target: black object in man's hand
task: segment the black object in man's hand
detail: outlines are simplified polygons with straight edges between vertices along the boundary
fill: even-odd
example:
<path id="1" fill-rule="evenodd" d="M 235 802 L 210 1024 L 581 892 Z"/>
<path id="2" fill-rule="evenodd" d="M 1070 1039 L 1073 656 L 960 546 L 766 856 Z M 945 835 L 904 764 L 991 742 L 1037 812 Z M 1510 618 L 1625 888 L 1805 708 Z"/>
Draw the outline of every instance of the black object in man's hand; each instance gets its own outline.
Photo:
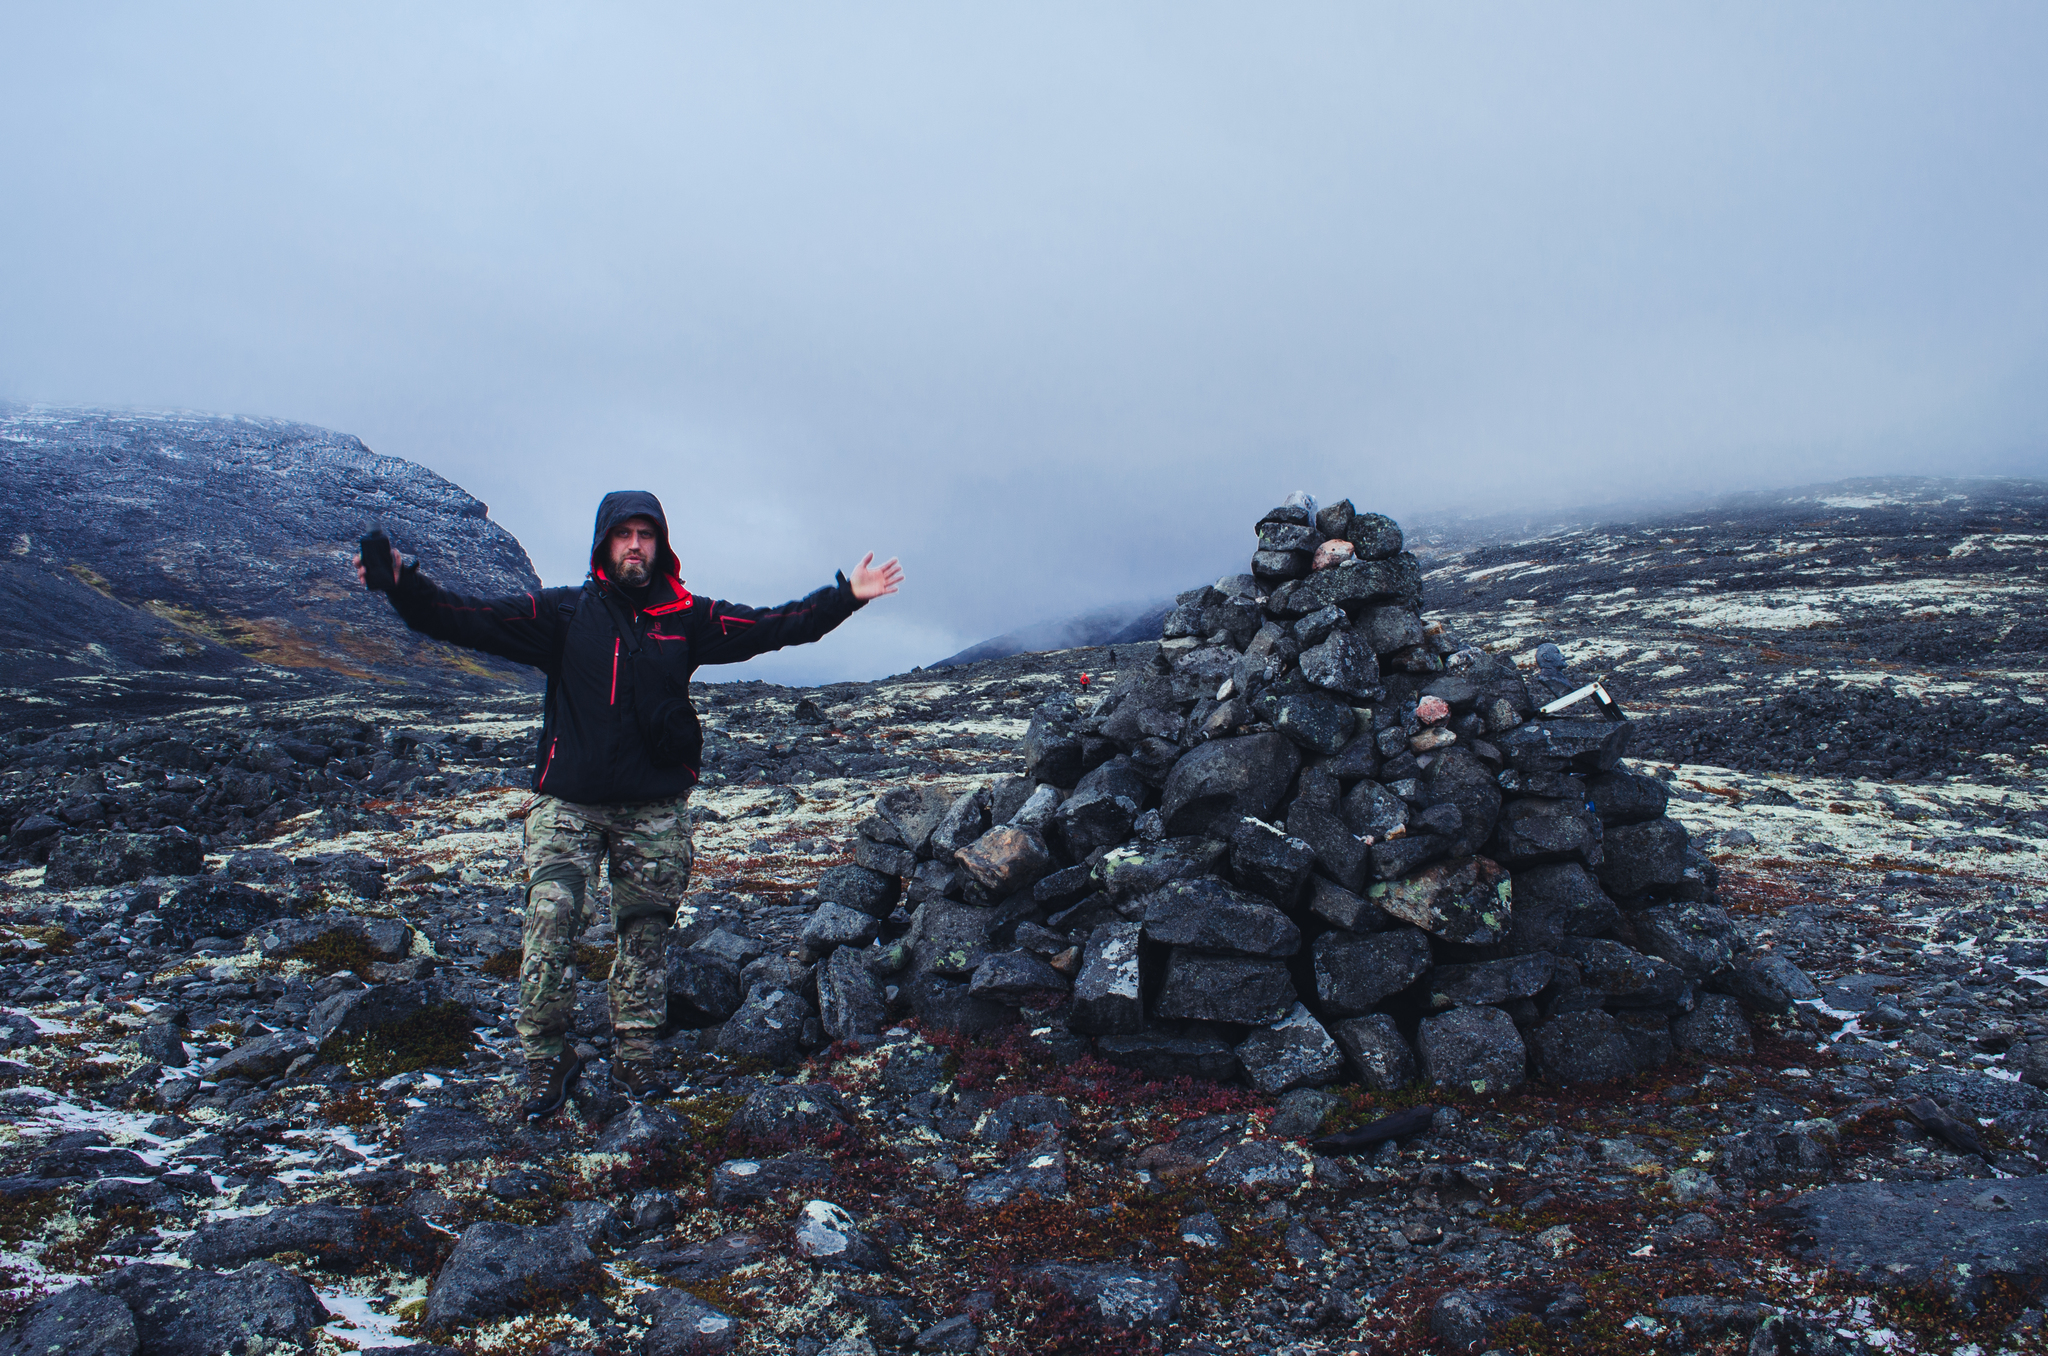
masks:
<path id="1" fill-rule="evenodd" d="M 361 557 L 366 585 L 371 590 L 389 593 L 395 588 L 396 580 L 392 566 L 393 550 L 391 542 L 380 526 L 374 529 L 360 540 Z"/>

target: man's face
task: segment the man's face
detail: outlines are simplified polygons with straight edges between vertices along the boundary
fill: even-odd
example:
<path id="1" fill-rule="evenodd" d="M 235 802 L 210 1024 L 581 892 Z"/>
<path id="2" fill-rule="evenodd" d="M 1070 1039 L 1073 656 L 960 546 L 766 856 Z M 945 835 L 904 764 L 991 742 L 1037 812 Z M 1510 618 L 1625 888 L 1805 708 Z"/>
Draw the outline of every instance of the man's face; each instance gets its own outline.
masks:
<path id="1" fill-rule="evenodd" d="M 653 520 L 643 516 L 635 516 L 613 527 L 608 539 L 611 574 L 620 583 L 636 588 L 646 585 L 651 578 L 659 548 L 657 529 Z"/>

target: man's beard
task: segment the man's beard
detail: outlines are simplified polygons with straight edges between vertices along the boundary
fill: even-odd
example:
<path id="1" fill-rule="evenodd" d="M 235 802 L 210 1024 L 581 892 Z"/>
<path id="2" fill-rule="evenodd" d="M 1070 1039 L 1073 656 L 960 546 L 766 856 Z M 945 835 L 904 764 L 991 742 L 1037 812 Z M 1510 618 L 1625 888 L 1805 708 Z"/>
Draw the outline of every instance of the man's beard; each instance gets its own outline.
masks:
<path id="1" fill-rule="evenodd" d="M 615 564 L 619 582 L 625 586 L 638 588 L 646 585 L 651 580 L 651 569 L 645 561 L 636 559 L 629 559 Z"/>

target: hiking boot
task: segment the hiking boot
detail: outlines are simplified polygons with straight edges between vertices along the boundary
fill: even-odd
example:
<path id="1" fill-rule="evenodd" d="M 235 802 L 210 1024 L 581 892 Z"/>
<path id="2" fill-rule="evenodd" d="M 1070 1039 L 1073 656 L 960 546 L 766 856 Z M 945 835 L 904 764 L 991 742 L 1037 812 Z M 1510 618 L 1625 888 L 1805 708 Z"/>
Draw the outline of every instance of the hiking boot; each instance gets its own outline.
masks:
<path id="1" fill-rule="evenodd" d="M 529 1097 L 520 1110 L 527 1119 L 540 1119 L 552 1115 L 561 1108 L 583 1067 L 584 1061 L 574 1046 L 570 1045 L 556 1058 L 529 1067 Z"/>
<path id="2" fill-rule="evenodd" d="M 653 1069 L 648 1064 L 634 1060 L 615 1058 L 611 1066 L 611 1083 L 615 1090 L 634 1100 L 639 1101 L 666 1096 L 670 1089 L 658 1080 Z"/>

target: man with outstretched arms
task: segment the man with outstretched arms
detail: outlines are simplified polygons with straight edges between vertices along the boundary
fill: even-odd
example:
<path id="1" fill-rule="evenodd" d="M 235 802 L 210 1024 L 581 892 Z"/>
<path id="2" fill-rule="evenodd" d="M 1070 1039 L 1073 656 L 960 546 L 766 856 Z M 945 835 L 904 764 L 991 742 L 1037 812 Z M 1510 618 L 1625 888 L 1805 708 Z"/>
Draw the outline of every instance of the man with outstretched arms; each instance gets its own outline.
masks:
<path id="1" fill-rule="evenodd" d="M 411 630 L 540 669 L 547 677 L 544 718 L 534 769 L 534 801 L 524 823 L 526 899 L 517 1027 L 528 1063 L 530 1118 L 550 1115 L 561 1106 L 583 1066 L 568 1032 L 575 999 L 567 972 L 586 914 L 585 882 L 599 858 L 608 858 L 617 949 L 610 982 L 613 1080 L 620 1091 L 639 1099 L 663 1091 L 652 1073 L 652 1041 L 666 1013 L 664 939 L 689 882 L 692 854 L 688 799 L 698 780 L 702 735 L 689 695 L 690 676 L 699 665 L 739 662 L 778 648 L 818 640 L 872 598 L 896 592 L 904 576 L 895 559 L 876 567 L 871 553 L 837 582 L 781 607 L 758 609 L 695 596 L 685 589 L 663 509 L 651 492 L 627 491 L 606 494 L 597 511 L 589 575 L 582 585 L 491 599 L 468 598 L 438 586 L 394 549 L 389 599 Z"/>

